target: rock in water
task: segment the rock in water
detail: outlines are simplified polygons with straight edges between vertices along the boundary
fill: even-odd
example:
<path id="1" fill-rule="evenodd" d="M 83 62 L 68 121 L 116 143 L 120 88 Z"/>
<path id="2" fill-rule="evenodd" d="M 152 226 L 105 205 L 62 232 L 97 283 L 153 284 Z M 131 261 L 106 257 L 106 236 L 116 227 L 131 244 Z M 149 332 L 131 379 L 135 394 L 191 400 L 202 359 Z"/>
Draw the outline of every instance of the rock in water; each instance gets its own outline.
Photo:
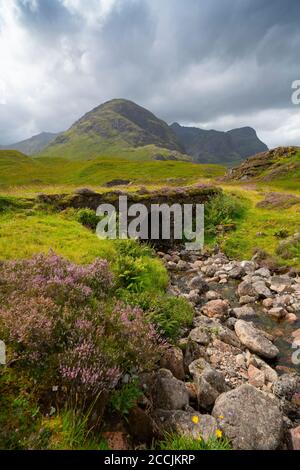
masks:
<path id="1" fill-rule="evenodd" d="M 264 336 L 262 332 L 255 328 L 252 324 L 247 322 L 243 320 L 238 320 L 235 324 L 234 328 L 237 335 L 243 345 L 247 347 L 250 351 L 254 352 L 263 357 L 271 359 L 276 357 L 280 353 L 277 347 L 273 345 L 271 341 Z"/>
<path id="2" fill-rule="evenodd" d="M 212 414 L 217 419 L 222 416 L 219 425 L 227 438 L 232 442 L 234 449 L 241 450 L 275 450 L 280 446 L 282 435 L 283 419 L 276 399 L 272 399 L 262 392 L 250 385 L 245 384 L 233 390 L 220 395 L 216 401 Z"/>

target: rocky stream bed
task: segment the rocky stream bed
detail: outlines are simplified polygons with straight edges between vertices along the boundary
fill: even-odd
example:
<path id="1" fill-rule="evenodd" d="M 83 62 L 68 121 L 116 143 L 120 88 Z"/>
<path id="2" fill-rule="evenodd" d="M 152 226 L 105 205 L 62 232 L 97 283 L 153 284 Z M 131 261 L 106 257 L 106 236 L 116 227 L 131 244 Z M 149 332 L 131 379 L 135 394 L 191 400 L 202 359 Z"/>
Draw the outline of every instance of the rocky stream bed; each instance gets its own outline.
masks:
<path id="1" fill-rule="evenodd" d="M 169 293 L 176 296 L 184 296 L 193 306 L 195 314 L 192 329 L 183 331 L 178 345 L 170 348 L 161 361 L 161 369 L 142 375 L 141 380 L 148 406 L 147 418 L 140 407 L 133 411 L 128 423 L 133 431 L 146 433 L 151 428 L 162 432 L 167 431 L 205 439 L 221 434 L 231 440 L 234 449 L 300 449 L 300 352 L 300 309 L 300 276 L 295 270 L 280 275 L 262 266 L 254 259 L 240 262 L 229 260 L 224 254 L 204 255 L 186 251 L 172 251 L 168 253 L 158 253 L 168 269 L 171 278 Z"/>

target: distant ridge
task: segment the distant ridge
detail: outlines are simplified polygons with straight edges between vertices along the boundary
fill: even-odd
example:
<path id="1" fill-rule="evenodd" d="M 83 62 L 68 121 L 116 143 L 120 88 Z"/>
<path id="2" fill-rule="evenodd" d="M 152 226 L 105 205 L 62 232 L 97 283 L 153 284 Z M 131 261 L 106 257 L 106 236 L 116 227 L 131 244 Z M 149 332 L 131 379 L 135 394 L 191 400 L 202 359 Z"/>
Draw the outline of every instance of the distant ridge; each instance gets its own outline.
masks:
<path id="1" fill-rule="evenodd" d="M 232 166 L 239 163 L 250 156 L 260 152 L 267 151 L 268 147 L 258 138 L 255 130 L 250 127 L 245 127 L 231 130 L 227 132 L 212 130 L 205 130 L 194 127 L 186 127 L 182 126 L 177 123 L 173 123 L 170 127 L 177 136 L 180 143 L 187 154 L 193 157 L 193 160 L 200 163 L 212 163 Z"/>
<path id="2" fill-rule="evenodd" d="M 45 132 L 43 132 L 30 138 L 17 143 L 6 146 L 0 146 L 0 149 L 16 150 L 23 153 L 27 155 L 33 155 L 39 152 L 44 148 L 52 141 L 56 138 L 58 134 Z"/>

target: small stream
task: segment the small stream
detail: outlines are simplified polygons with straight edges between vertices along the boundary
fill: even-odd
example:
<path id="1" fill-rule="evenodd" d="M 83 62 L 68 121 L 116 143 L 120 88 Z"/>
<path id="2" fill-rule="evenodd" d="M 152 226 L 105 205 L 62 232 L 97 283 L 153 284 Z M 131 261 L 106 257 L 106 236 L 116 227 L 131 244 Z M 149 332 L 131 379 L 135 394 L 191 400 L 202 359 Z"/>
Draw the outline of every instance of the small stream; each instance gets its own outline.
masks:
<path id="1" fill-rule="evenodd" d="M 292 359 L 292 355 L 297 350 L 292 348 L 292 342 L 291 333 L 299 328 L 300 328 L 300 315 L 298 312 L 298 321 L 291 324 L 285 321 L 279 321 L 268 315 L 263 310 L 262 305 L 258 302 L 251 304 L 250 306 L 259 314 L 252 319 L 253 323 L 259 328 L 271 334 L 275 338 L 274 343 L 280 351 L 279 355 L 273 363 L 274 366 L 280 366 L 279 373 L 281 369 L 284 372 L 286 368 L 300 373 L 300 364 L 293 364 Z M 231 308 L 240 307 L 239 300 L 236 294 L 237 287 L 239 283 L 238 281 L 230 280 L 225 284 L 210 283 L 210 289 L 215 291 L 221 294 L 222 298 L 229 300 Z M 177 275 L 173 280 L 178 286 L 183 288 L 186 283 L 186 274 L 181 273 Z M 300 353 L 298 357 L 300 358 Z"/>
<path id="2" fill-rule="evenodd" d="M 259 328 L 269 333 L 276 338 L 275 339 L 274 343 L 279 349 L 280 353 L 276 361 L 276 365 L 287 367 L 296 370 L 299 374 L 300 370 L 300 364 L 298 365 L 292 363 L 292 355 L 295 350 L 292 347 L 291 333 L 300 327 L 300 316 L 298 313 L 298 321 L 292 324 L 285 321 L 278 321 L 265 313 L 261 304 L 257 302 L 251 305 L 258 315 L 253 318 L 253 323 Z M 234 281 L 230 281 L 224 286 L 220 286 L 220 284 L 212 284 L 211 286 L 213 290 L 221 293 L 224 298 L 229 300 L 232 308 L 240 307 L 239 300 L 236 294 L 236 290 L 239 282 Z"/>

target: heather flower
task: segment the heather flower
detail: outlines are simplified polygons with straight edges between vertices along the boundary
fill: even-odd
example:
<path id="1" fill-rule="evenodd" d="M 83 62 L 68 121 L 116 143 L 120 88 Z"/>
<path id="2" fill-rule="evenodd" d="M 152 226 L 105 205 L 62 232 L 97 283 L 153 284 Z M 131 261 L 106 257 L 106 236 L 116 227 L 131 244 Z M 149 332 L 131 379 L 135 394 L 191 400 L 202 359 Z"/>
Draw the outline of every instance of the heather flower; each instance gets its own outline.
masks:
<path id="1" fill-rule="evenodd" d="M 53 253 L 37 255 L 29 260 L 5 262 L 0 266 L 0 332 L 11 348 L 19 363 L 36 377 L 40 374 L 48 376 L 60 385 L 64 384 L 69 392 L 75 392 L 80 397 L 95 396 L 100 392 L 111 390 L 116 386 L 122 374 L 131 370 L 143 370 L 149 368 L 158 360 L 163 349 L 167 346 L 156 331 L 154 326 L 146 320 L 142 310 L 119 303 L 115 304 L 108 296 L 113 280 L 107 261 L 98 259 L 86 266 L 79 266 Z"/>

